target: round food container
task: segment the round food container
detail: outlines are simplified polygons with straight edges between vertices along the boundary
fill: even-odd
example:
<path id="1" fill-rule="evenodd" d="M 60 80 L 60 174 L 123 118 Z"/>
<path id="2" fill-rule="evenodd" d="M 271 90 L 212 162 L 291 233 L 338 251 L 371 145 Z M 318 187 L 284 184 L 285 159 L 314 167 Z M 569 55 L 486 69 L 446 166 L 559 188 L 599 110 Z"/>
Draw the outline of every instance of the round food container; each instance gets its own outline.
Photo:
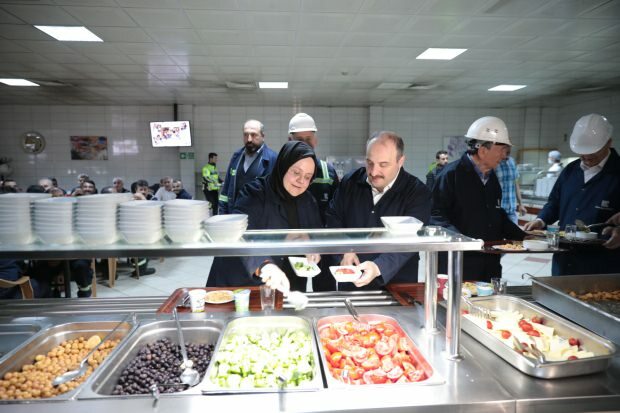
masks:
<path id="1" fill-rule="evenodd" d="M 493 294 L 493 288 L 492 284 L 484 282 L 477 282 L 476 285 L 477 291 L 477 295 L 480 296 L 489 296 Z"/>

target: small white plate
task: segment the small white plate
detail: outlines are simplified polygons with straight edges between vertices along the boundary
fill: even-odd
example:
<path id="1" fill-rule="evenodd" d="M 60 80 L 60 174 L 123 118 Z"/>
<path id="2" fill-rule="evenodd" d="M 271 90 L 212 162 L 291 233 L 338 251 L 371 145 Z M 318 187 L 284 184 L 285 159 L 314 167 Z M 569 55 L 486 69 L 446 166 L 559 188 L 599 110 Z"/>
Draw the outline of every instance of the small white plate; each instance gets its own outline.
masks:
<path id="1" fill-rule="evenodd" d="M 305 257 L 288 257 L 290 264 L 297 276 L 310 278 L 320 274 L 321 270 L 315 263 L 309 263 Z M 297 269 L 296 265 L 301 267 Z"/>
<path id="2" fill-rule="evenodd" d="M 212 291 L 208 291 L 205 297 L 205 302 L 211 304 L 222 304 L 230 302 L 234 300 L 234 293 L 229 290 L 216 290 Z"/>
<path id="3" fill-rule="evenodd" d="M 360 278 L 362 274 L 360 270 L 355 266 L 329 266 L 330 270 L 337 282 L 351 282 L 355 281 Z"/>

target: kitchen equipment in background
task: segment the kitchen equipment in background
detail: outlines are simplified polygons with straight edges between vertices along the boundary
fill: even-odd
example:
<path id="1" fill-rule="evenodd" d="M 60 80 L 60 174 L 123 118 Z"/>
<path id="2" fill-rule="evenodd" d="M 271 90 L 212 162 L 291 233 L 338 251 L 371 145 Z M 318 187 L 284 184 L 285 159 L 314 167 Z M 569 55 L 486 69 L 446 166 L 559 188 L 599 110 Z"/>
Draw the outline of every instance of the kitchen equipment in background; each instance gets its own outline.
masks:
<path id="1" fill-rule="evenodd" d="M 343 177 L 343 176 L 350 172 L 366 165 L 366 161 L 365 157 L 361 156 L 357 157 L 341 156 L 327 156 L 326 161 L 334 166 L 337 175 L 340 181 Z"/>

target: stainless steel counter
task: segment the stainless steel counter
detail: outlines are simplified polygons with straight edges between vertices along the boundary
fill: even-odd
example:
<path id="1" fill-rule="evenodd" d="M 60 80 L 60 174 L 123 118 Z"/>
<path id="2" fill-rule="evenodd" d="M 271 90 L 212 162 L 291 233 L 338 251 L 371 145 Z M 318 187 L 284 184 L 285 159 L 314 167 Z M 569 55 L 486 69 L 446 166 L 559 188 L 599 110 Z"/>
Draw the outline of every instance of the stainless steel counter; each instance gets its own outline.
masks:
<path id="1" fill-rule="evenodd" d="M 430 386 L 384 387 L 355 386 L 345 389 L 323 389 L 316 392 L 290 392 L 283 396 L 278 394 L 201 395 L 162 395 L 155 409 L 151 397 L 119 398 L 100 400 L 83 400 L 77 393 L 77 400 L 0 404 L 2 412 L 23 412 L 36 413 L 48 411 L 52 404 L 55 411 L 97 413 L 113 410 L 143 412 L 153 411 L 177 413 L 181 411 L 278 411 L 284 402 L 286 411 L 307 412 L 337 411 L 341 410 L 367 412 L 378 410 L 393 412 L 419 411 L 438 412 L 481 412 L 492 411 L 515 412 L 519 411 L 570 412 L 614 410 L 620 406 L 620 361 L 617 357 L 610 368 L 603 373 L 577 378 L 550 380 L 536 379 L 522 374 L 466 334 L 462 335 L 462 361 L 448 361 L 445 350 L 445 328 L 439 324 L 439 334 L 426 334 L 423 328 L 425 315 L 415 307 L 365 307 L 358 310 L 361 314 L 379 313 L 396 318 L 418 346 L 424 356 L 444 380 L 444 384 Z M 281 314 L 295 314 L 312 320 L 328 315 L 345 314 L 345 309 L 311 309 L 296 313 L 287 309 Z M 187 314 L 187 318 L 227 318 L 235 315 L 221 313 Z M 99 315 L 69 317 L 73 322 L 82 319 L 122 319 L 121 315 Z M 128 309 L 134 299 L 118 299 L 118 308 Z M 45 317 L 45 322 L 62 322 L 66 317 Z M 141 319 L 156 319 L 155 314 L 143 313 Z M 78 304 L 71 305 L 74 312 Z M 11 305 L 5 305 L 3 309 L 10 309 Z"/>

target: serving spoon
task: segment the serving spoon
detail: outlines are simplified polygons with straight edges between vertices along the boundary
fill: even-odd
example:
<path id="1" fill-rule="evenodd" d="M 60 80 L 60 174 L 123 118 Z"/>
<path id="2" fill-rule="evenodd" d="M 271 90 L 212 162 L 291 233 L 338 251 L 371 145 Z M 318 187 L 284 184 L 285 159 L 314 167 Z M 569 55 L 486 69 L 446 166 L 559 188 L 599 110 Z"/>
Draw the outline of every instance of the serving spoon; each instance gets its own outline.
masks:
<path id="1" fill-rule="evenodd" d="M 179 343 L 183 360 L 181 367 L 185 368 L 184 369 L 181 374 L 180 377 L 181 382 L 190 386 L 195 386 L 199 381 L 199 372 L 193 368 L 193 361 L 188 358 L 184 339 L 181 326 L 176 308 L 173 308 L 172 312 L 176 323 L 177 330 Z"/>
<path id="2" fill-rule="evenodd" d="M 575 226 L 576 224 L 578 231 L 590 232 L 590 229 L 594 227 L 598 227 L 613 226 L 613 224 L 605 223 L 598 223 L 587 225 L 586 226 L 585 222 L 579 219 L 575 219 Z"/>
<path id="3" fill-rule="evenodd" d="M 65 383 L 73 380 L 84 375 L 88 368 L 88 360 L 90 357 L 101 345 L 103 343 L 114 334 L 119 327 L 127 322 L 135 314 L 130 313 L 113 328 L 98 344 L 94 346 L 88 354 L 84 357 L 80 363 L 78 368 L 73 370 L 68 371 L 58 376 L 52 381 L 52 385 L 55 387 Z"/>

